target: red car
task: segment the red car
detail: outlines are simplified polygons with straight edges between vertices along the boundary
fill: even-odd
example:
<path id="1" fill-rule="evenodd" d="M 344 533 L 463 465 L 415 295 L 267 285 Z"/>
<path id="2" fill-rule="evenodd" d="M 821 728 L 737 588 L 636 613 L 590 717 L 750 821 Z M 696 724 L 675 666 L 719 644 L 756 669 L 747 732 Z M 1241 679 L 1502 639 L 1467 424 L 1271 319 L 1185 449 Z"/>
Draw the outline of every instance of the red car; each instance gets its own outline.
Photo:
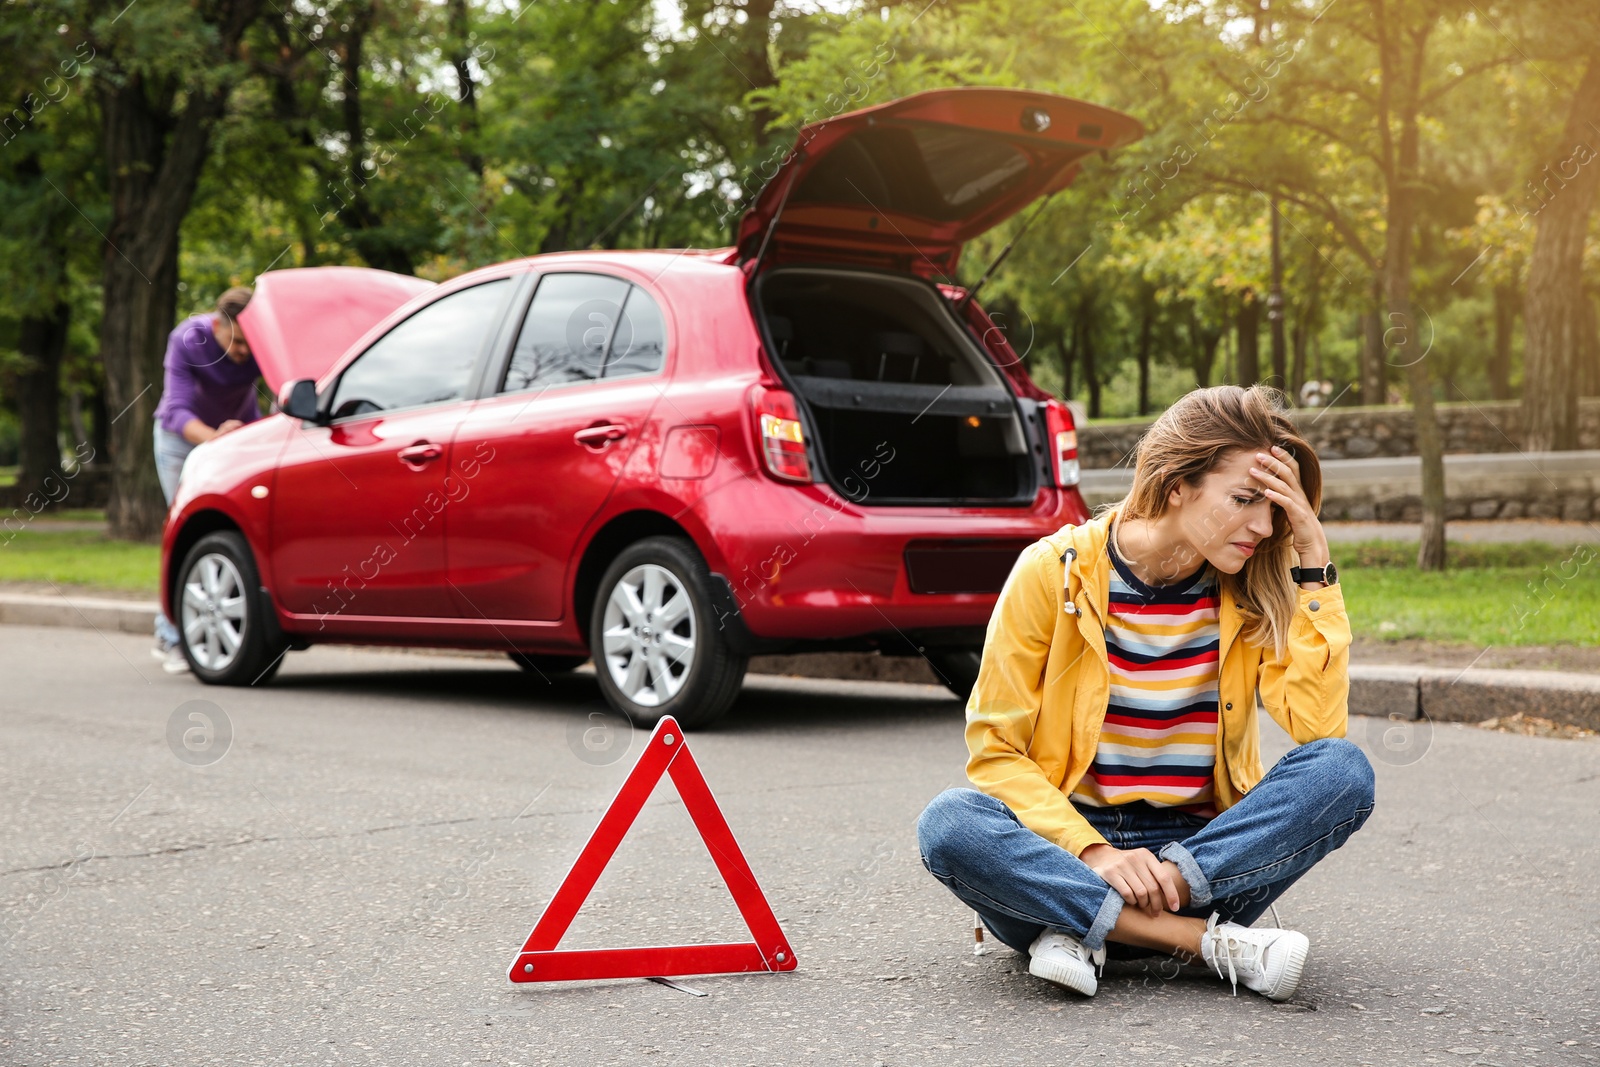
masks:
<path id="1" fill-rule="evenodd" d="M 636 721 L 707 722 L 730 707 L 752 653 L 841 649 L 926 655 L 960 695 L 970 689 L 994 599 L 1021 547 L 1087 514 L 1077 488 L 1076 431 L 1066 407 L 1032 384 L 1003 333 L 963 291 L 930 279 L 953 275 L 963 243 L 1072 181 L 1084 157 L 1131 142 L 1143 131 L 1128 115 L 1034 91 L 970 88 L 927 92 L 808 126 L 742 221 L 736 247 L 717 251 L 574 252 L 538 256 L 481 269 L 439 285 L 358 267 L 297 268 L 264 274 L 241 322 L 281 412 L 197 448 L 188 459 L 163 538 L 163 598 L 195 675 L 207 684 L 262 684 L 290 650 L 323 641 L 502 649 L 530 672 L 567 671 L 592 657 L 605 698 Z"/>

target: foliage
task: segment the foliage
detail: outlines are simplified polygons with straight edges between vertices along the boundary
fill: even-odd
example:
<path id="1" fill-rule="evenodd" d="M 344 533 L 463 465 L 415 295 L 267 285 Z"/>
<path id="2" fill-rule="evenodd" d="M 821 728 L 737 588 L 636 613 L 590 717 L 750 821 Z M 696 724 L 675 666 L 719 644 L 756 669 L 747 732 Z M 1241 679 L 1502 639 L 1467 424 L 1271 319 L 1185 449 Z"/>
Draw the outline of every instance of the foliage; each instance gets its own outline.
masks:
<path id="1" fill-rule="evenodd" d="M 1389 227 L 1395 148 L 1375 12 L 1427 43 L 1420 97 L 1412 299 L 1436 327 L 1442 395 L 1486 398 L 1496 288 L 1523 284 L 1542 187 L 1571 151 L 1557 137 L 1597 16 L 1580 0 L 1486 3 L 1416 0 L 1227 4 L 1206 0 L 951 0 L 825 8 L 763 0 L 348 0 L 263 6 L 232 65 L 215 62 L 213 32 L 184 4 L 37 0 L 0 10 L 0 91 L 14 106 L 0 149 L 0 405 L 20 319 L 59 298 L 71 305 L 66 392 L 90 398 L 100 387 L 96 338 L 110 193 L 99 140 L 105 88 L 139 77 L 169 103 L 233 80 L 182 235 L 177 313 L 188 314 L 268 268 L 354 262 L 443 278 L 486 263 L 556 248 L 721 246 L 802 125 L 936 86 L 999 85 L 1058 92 L 1131 112 L 1148 127 L 1145 140 L 1106 159 L 1090 158 L 1073 186 L 1054 197 L 983 293 L 1040 382 L 1098 398 L 1103 416 L 1138 412 L 1137 365 L 1148 365 L 1152 409 L 1234 366 L 1241 310 L 1270 288 L 1269 194 L 1280 197 L 1286 318 L 1313 372 L 1349 384 Z M 958 274 L 970 284 L 1020 229 L 1020 218 L 971 243 Z M 1590 242 L 1584 277 L 1600 280 L 1600 242 Z M 1270 369 L 1261 315 L 1263 374 Z"/>

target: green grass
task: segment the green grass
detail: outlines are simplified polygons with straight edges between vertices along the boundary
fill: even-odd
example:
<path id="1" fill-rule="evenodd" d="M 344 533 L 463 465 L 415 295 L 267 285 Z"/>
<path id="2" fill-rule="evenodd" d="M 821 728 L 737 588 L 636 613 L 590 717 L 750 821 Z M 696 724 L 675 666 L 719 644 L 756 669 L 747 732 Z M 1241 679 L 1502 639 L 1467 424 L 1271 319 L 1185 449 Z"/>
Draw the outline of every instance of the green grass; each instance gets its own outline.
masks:
<path id="1" fill-rule="evenodd" d="M 1563 546 L 1532 542 L 1497 544 L 1450 543 L 1447 555 L 1449 570 L 1422 574 L 1414 566 L 1417 545 L 1390 541 L 1365 541 L 1332 545 L 1355 636 L 1392 640 L 1408 638 L 1493 645 L 1600 645 L 1600 545 Z"/>
<path id="2" fill-rule="evenodd" d="M 1355 636 L 1392 640 L 1406 638 L 1498 645 L 1600 645 L 1600 545 L 1558 546 L 1534 542 L 1502 544 L 1450 544 L 1448 571 L 1423 574 L 1414 569 L 1416 545 L 1392 541 L 1362 541 L 1333 545 Z M 159 549 L 154 545 L 114 540 L 92 531 L 41 532 L 24 530 L 11 536 L 0 530 L 0 582 L 50 582 L 61 585 L 144 592 L 154 599 L 159 579 Z"/>
<path id="3" fill-rule="evenodd" d="M 25 529 L 14 533 L 0 529 L 0 582 L 48 582 L 60 585 L 85 586 L 147 593 L 155 598 L 159 583 L 159 547 L 153 544 L 115 540 L 93 531 L 36 532 Z"/>
<path id="4" fill-rule="evenodd" d="M 57 508 L 38 513 L 36 519 L 57 522 L 106 522 L 104 508 Z"/>

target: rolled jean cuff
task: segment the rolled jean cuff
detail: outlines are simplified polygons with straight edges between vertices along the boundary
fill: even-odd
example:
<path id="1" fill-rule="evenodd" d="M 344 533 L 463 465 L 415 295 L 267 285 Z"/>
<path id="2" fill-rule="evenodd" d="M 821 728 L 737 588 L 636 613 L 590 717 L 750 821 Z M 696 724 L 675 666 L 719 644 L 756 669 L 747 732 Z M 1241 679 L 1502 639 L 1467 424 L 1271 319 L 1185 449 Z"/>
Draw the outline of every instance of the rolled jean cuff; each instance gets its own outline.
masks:
<path id="1" fill-rule="evenodd" d="M 1107 896 L 1081 943 L 1087 948 L 1094 950 L 1103 949 L 1107 938 L 1119 918 L 1124 902 L 1120 894 L 1114 889 L 1109 891 Z"/>
<path id="2" fill-rule="evenodd" d="M 1212 893 L 1209 882 L 1192 855 L 1180 842 L 1169 842 L 1160 849 L 1158 859 L 1168 860 L 1176 864 L 1189 887 L 1191 907 L 1203 907 L 1212 904 Z"/>

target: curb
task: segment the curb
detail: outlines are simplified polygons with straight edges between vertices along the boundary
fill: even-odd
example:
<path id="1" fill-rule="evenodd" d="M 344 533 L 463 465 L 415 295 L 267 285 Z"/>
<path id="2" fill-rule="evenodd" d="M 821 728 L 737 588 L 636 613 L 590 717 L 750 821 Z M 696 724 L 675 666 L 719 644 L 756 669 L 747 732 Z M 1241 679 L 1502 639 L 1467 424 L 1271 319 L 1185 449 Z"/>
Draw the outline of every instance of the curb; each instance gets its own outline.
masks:
<path id="1" fill-rule="evenodd" d="M 1398 666 L 1351 667 L 1351 705 L 1363 707 L 1363 713 L 1403 720 L 1422 719 L 1470 723 L 1521 713 L 1600 731 L 1600 675 L 1571 672 L 1468 668 L 1464 670 Z"/>
<path id="2" fill-rule="evenodd" d="M 1357 714 L 1400 720 L 1475 722 L 1521 713 L 1600 731 L 1600 675 L 1553 671 L 1364 665 L 1350 667 L 1351 687 L 1349 703 Z M 157 602 L 57 595 L 0 593 L 0 624 L 63 627 L 152 635 Z M 807 655 L 754 657 L 749 665 L 752 673 L 788 674 L 819 678 L 940 684 L 929 665 L 918 657 L 887 657 L 872 653 L 820 653 Z"/>
<path id="3" fill-rule="evenodd" d="M 135 601 L 76 596 L 64 593 L 54 595 L 46 594 L 0 593 L 0 624 L 65 627 L 147 634 L 154 638 L 154 620 L 160 605 L 155 601 Z"/>

